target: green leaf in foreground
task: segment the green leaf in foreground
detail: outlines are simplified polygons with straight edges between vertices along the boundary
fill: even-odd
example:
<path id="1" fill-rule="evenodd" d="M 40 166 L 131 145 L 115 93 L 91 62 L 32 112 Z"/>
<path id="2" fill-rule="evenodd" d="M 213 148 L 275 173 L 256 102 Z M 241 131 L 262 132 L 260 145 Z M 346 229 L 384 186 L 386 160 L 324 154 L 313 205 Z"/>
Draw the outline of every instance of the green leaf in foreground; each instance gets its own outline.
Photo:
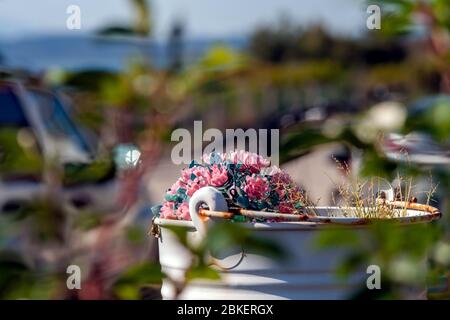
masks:
<path id="1" fill-rule="evenodd" d="M 212 268 L 202 264 L 193 267 L 189 269 L 186 273 L 186 279 L 187 281 L 191 281 L 195 279 L 196 279 L 219 280 L 220 278 L 219 272 Z"/>
<path id="2" fill-rule="evenodd" d="M 114 283 L 113 287 L 113 291 L 119 298 L 124 299 L 137 299 L 141 298 L 140 290 L 144 287 L 150 285 L 161 284 L 164 277 L 164 273 L 162 272 L 159 264 L 145 263 L 141 263 L 131 267 Z"/>

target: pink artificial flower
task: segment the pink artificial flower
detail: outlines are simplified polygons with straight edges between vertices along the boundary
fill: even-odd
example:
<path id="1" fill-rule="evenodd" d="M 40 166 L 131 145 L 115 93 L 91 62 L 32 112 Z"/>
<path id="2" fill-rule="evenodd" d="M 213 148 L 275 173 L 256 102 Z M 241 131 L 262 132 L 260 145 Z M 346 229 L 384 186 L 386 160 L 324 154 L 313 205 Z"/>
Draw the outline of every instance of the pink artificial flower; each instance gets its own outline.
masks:
<path id="1" fill-rule="evenodd" d="M 234 164 L 237 164 L 239 162 L 238 153 L 234 151 L 232 152 L 230 152 L 226 154 L 225 159 Z"/>
<path id="2" fill-rule="evenodd" d="M 180 179 L 178 179 L 170 188 L 167 192 L 167 193 L 171 195 L 175 195 L 181 187 L 182 189 L 183 187 L 183 185 Z"/>
<path id="3" fill-rule="evenodd" d="M 247 161 L 245 163 L 246 165 L 257 168 L 259 172 L 262 168 L 266 168 L 270 167 L 270 161 L 259 155 L 254 153 L 248 153 Z"/>
<path id="4" fill-rule="evenodd" d="M 191 181 L 201 176 L 202 176 L 201 167 L 193 167 L 191 168 L 186 168 L 181 171 L 181 180 L 186 184 L 192 183 L 191 182 Z"/>
<path id="5" fill-rule="evenodd" d="M 253 173 L 258 173 L 262 168 L 266 168 L 270 166 L 270 161 L 259 155 L 255 153 L 248 152 L 243 150 L 235 151 L 229 153 L 226 158 L 230 161 L 235 164 L 239 164 L 239 163 L 243 165 L 243 170 L 248 169 Z"/>
<path id="6" fill-rule="evenodd" d="M 200 189 L 206 186 L 208 186 L 208 184 L 205 179 L 204 181 L 203 179 L 201 180 L 196 181 L 198 182 L 192 182 L 194 183 L 190 184 L 187 190 L 187 195 L 190 197 L 192 197 L 195 192 Z"/>
<path id="7" fill-rule="evenodd" d="M 237 174 L 239 178 L 246 178 L 242 187 L 250 201 L 259 201 L 266 200 L 272 192 L 277 192 L 279 199 L 279 203 L 276 207 L 268 208 L 271 211 L 276 211 L 289 214 L 294 214 L 299 212 L 295 205 L 304 203 L 304 196 L 302 191 L 293 181 L 289 175 L 276 166 L 270 167 L 270 161 L 256 154 L 241 150 L 228 153 L 229 154 L 217 154 L 222 161 L 218 163 L 211 164 L 210 159 L 211 155 L 204 155 L 205 165 L 196 165 L 181 171 L 181 176 L 171 187 L 167 192 L 167 199 L 171 199 L 176 197 L 169 197 L 180 193 L 180 189 L 186 190 L 187 198 L 181 202 L 173 201 L 165 201 L 160 211 L 160 218 L 167 219 L 192 220 L 189 213 L 189 198 L 198 190 L 206 186 L 221 187 L 225 186 L 229 179 L 229 173 L 226 164 L 230 162 L 242 166 L 240 172 L 233 172 L 233 174 Z M 225 193 L 230 190 L 224 190 Z"/>
<path id="8" fill-rule="evenodd" d="M 263 175 L 272 176 L 278 173 L 282 173 L 283 171 L 277 166 L 273 165 L 273 166 L 263 168 L 260 173 Z"/>
<path id="9" fill-rule="evenodd" d="M 283 202 L 281 202 L 278 207 L 278 211 L 281 213 L 294 213 L 296 211 L 294 205 L 292 203 L 285 201 Z"/>
<path id="10" fill-rule="evenodd" d="M 282 199 L 287 196 L 288 192 L 285 190 L 288 188 L 294 184 L 294 183 L 290 175 L 280 170 L 279 172 L 274 173 L 271 177 L 271 183 L 275 192 L 277 192 L 278 196 Z"/>
<path id="11" fill-rule="evenodd" d="M 215 165 L 211 167 L 211 171 L 208 172 L 208 176 L 207 181 L 208 179 L 208 184 L 215 187 L 219 187 L 225 184 L 228 180 L 228 174 L 226 169 L 223 165 L 219 167 L 216 163 Z"/>
<path id="12" fill-rule="evenodd" d="M 286 190 L 283 187 L 279 188 L 281 187 L 278 187 L 274 188 L 275 191 L 278 195 L 279 199 L 281 199 L 285 198 L 287 194 Z"/>
<path id="13" fill-rule="evenodd" d="M 203 167 L 193 167 L 191 168 L 187 168 L 182 171 L 182 175 L 181 179 L 184 184 L 187 191 L 187 195 L 190 197 L 199 189 L 203 187 L 208 185 L 208 175 L 207 170 Z"/>
<path id="14" fill-rule="evenodd" d="M 282 184 L 287 185 L 292 184 L 294 183 L 290 175 L 282 171 L 278 172 L 273 175 L 272 176 L 272 180 L 273 182 Z"/>
<path id="15" fill-rule="evenodd" d="M 290 184 L 286 186 L 284 194 L 285 194 L 285 196 L 282 200 L 279 205 L 279 212 L 284 213 L 297 213 L 300 211 L 294 205 L 299 204 L 303 205 L 304 201 L 304 196 L 303 192 L 299 186 Z"/>
<path id="16" fill-rule="evenodd" d="M 191 219 L 189 212 L 189 206 L 187 202 L 183 202 L 178 208 L 176 214 L 179 220 L 185 220 L 190 221 Z"/>
<path id="17" fill-rule="evenodd" d="M 264 178 L 260 176 L 254 175 L 250 176 L 246 176 L 246 185 L 244 186 L 244 190 L 250 200 L 261 200 L 265 199 L 270 191 L 269 184 L 267 178 Z"/>
<path id="18" fill-rule="evenodd" d="M 160 218 L 167 219 L 177 219 L 177 217 L 175 213 L 174 204 L 174 202 L 167 201 L 163 203 L 163 205 L 160 210 Z"/>

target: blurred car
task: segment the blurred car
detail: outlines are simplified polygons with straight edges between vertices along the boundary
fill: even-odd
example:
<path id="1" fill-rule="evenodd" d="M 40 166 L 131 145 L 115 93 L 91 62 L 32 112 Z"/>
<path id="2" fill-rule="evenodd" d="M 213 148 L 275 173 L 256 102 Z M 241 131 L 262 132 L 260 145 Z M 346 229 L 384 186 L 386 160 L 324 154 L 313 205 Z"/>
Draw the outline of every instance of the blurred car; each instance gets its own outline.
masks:
<path id="1" fill-rule="evenodd" d="M 446 95 L 436 95 L 422 98 L 416 101 L 409 106 L 406 127 L 407 134 L 394 133 L 387 135 L 382 144 L 382 149 L 388 158 L 394 160 L 420 164 L 425 165 L 450 165 L 450 137 L 449 133 L 450 123 L 450 96 Z"/>
<path id="2" fill-rule="evenodd" d="M 450 96 L 446 95 L 436 95 L 422 98 L 414 102 L 407 109 L 408 113 L 404 133 L 391 133 L 386 135 L 383 140 L 380 147 L 387 158 L 393 161 L 410 164 L 416 164 L 428 170 L 432 168 L 449 168 L 450 164 L 450 137 L 449 133 L 450 123 Z M 433 183 L 431 177 L 423 177 L 414 179 L 414 185 L 411 191 L 415 195 L 419 202 L 424 203 L 428 201 L 428 193 L 436 187 Z M 433 205 L 439 207 L 446 195 L 439 192 L 439 189 L 433 196 Z M 393 185 L 401 185 L 407 183 L 404 181 L 394 181 Z"/>
<path id="3" fill-rule="evenodd" d="M 450 150 L 445 149 L 427 134 L 418 132 L 413 132 L 406 135 L 392 133 L 387 135 L 383 141 L 382 148 L 386 156 L 390 159 L 394 160 L 427 165 L 450 164 Z"/>
<path id="4" fill-rule="evenodd" d="M 111 156 L 100 154 L 92 138 L 87 138 L 82 128 L 75 123 L 68 111 L 68 106 L 64 98 L 55 93 L 45 89 L 28 86 L 20 81 L 0 81 L 0 213 L 18 210 L 25 204 L 44 195 L 49 185 L 43 182 L 48 180 L 48 173 L 59 173 L 62 186 L 61 203 L 76 209 L 86 209 L 98 211 L 106 211 L 115 209 L 118 190 L 115 165 Z"/>

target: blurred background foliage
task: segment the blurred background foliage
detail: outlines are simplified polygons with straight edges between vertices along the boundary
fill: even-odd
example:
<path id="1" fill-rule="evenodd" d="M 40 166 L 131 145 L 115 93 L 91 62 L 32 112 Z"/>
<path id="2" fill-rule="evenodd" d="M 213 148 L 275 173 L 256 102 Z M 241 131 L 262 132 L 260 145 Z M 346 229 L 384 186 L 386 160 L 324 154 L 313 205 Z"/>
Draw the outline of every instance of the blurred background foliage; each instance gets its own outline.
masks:
<path id="1" fill-rule="evenodd" d="M 165 149 L 170 148 L 170 133 L 176 127 L 191 127 L 194 119 L 203 119 L 205 127 L 226 128 L 279 128 L 281 132 L 281 162 L 287 162 L 308 154 L 320 146 L 335 143 L 344 145 L 351 158 L 358 159 L 360 166 L 351 169 L 363 176 L 381 176 L 393 181 L 399 174 L 420 180 L 431 178 L 438 187 L 432 204 L 439 207 L 444 214 L 441 223 L 430 226 L 414 226 L 405 230 L 377 224 L 371 228 L 370 238 L 361 239 L 338 229 L 318 238 L 318 247 L 347 246 L 353 250 L 338 272 L 343 277 L 352 269 L 376 262 L 385 270 L 383 283 L 387 284 L 379 296 L 365 296 L 367 291 L 356 292 L 354 298 L 387 298 L 404 297 L 404 289 L 424 276 L 411 268 L 412 262 L 429 252 L 431 268 L 428 281 L 437 289 L 428 296 L 432 298 L 449 298 L 450 233 L 450 173 L 448 165 L 395 161 L 384 154 L 380 142 L 389 133 L 421 132 L 431 136 L 442 150 L 450 150 L 450 2 L 443 0 L 418 1 L 400 0 L 370 1 L 382 7 L 382 28 L 378 31 L 367 31 L 358 38 L 333 34 L 320 25 L 301 26 L 287 17 L 281 17 L 278 24 L 262 26 L 250 34 L 246 48 L 240 50 L 222 43 L 213 44 L 196 61 L 187 63 L 183 58 L 184 25 L 176 22 L 167 42 L 169 62 L 165 68 L 155 66 L 144 53 L 131 57 L 124 71 L 110 71 L 91 69 L 75 71 L 49 70 L 44 78 L 48 85 L 65 92 L 72 99 L 77 120 L 98 135 L 105 147 L 103 159 L 88 166 L 74 165 L 58 168 L 43 163 L 29 145 L 20 145 L 19 135 L 2 129 L 0 133 L 0 175 L 11 174 L 17 169 L 42 172 L 47 183 L 45 200 L 2 216 L 0 227 L 0 298 L 147 299 L 159 298 L 159 285 L 163 276 L 154 256 L 149 258 L 149 242 L 145 225 L 149 220 L 134 225 L 131 221 L 141 214 L 142 202 L 138 188 L 143 176 L 150 171 Z M 121 201 L 126 209 L 106 215 L 88 211 L 74 212 L 57 201 L 61 185 L 77 186 L 89 180 L 102 181 L 102 177 L 118 174 L 122 181 Z M 261 239 L 254 239 L 237 225 L 224 224 L 217 227 L 200 247 L 189 247 L 184 231 L 175 230 L 178 237 L 198 258 L 188 271 L 188 280 L 205 277 L 213 279 L 219 275 L 204 262 L 207 251 L 222 249 L 224 245 L 247 243 L 270 256 L 281 258 L 282 248 Z M 128 25 L 108 25 L 96 32 L 102 37 L 152 38 L 153 15 L 151 3 L 144 0 L 129 0 L 135 15 Z M 138 169 L 118 173 L 108 156 L 118 143 L 135 143 L 142 152 L 142 161 Z M 83 290 L 75 293 L 66 289 L 66 266 L 74 263 L 81 264 L 88 275 L 83 278 Z"/>

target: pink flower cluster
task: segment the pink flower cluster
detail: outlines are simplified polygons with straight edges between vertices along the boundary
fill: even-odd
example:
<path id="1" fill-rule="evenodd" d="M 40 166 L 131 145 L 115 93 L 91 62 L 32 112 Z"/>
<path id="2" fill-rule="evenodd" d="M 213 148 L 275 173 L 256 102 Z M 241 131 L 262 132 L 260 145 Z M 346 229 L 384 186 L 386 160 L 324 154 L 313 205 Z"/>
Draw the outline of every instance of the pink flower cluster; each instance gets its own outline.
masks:
<path id="1" fill-rule="evenodd" d="M 209 167 L 197 166 L 190 168 L 182 169 L 181 176 L 170 188 L 166 194 L 170 196 L 175 196 L 181 190 L 185 190 L 188 197 L 192 197 L 193 194 L 202 187 L 209 186 L 219 187 L 226 183 L 228 179 L 228 175 L 224 166 L 214 165 Z M 190 220 L 188 205 L 188 202 L 183 202 L 175 209 L 176 202 L 172 201 L 165 201 L 160 211 L 160 218 L 173 219 Z"/>
<path id="2" fill-rule="evenodd" d="M 249 169 L 253 172 L 256 173 L 260 172 L 261 169 L 266 168 L 270 166 L 270 161 L 261 156 L 257 154 L 241 150 L 239 151 L 231 152 L 225 156 L 225 160 L 228 160 L 235 164 L 240 163 L 243 165 L 243 169 Z"/>
<path id="3" fill-rule="evenodd" d="M 266 210 L 284 213 L 297 213 L 302 199 L 302 194 L 300 188 L 296 186 L 289 175 L 277 167 L 270 167 L 270 161 L 256 154 L 244 151 L 238 151 L 225 154 L 215 153 L 203 156 L 203 164 L 193 162 L 190 167 L 182 170 L 180 178 L 173 184 L 166 194 L 166 199 L 159 211 L 160 218 L 169 219 L 190 220 L 188 202 L 196 191 L 205 186 L 212 186 L 220 189 L 232 206 L 239 206 L 254 210 Z M 230 190 L 238 191 L 231 195 Z"/>
<path id="4" fill-rule="evenodd" d="M 261 200 L 267 198 L 269 195 L 270 190 L 269 183 L 267 179 L 267 178 L 257 175 L 253 174 L 252 176 L 247 176 L 244 188 L 245 193 L 246 193 L 250 200 Z"/>
<path id="5" fill-rule="evenodd" d="M 215 155 L 219 156 L 223 162 L 228 162 L 236 164 L 242 164 L 242 170 L 246 169 L 250 169 L 252 171 L 258 172 L 264 168 L 270 167 L 270 160 L 266 159 L 258 154 L 242 150 L 237 151 L 233 151 L 228 153 L 221 154 L 223 153 L 216 153 Z M 211 157 L 212 154 L 204 154 L 203 157 L 203 163 L 210 163 Z"/>

